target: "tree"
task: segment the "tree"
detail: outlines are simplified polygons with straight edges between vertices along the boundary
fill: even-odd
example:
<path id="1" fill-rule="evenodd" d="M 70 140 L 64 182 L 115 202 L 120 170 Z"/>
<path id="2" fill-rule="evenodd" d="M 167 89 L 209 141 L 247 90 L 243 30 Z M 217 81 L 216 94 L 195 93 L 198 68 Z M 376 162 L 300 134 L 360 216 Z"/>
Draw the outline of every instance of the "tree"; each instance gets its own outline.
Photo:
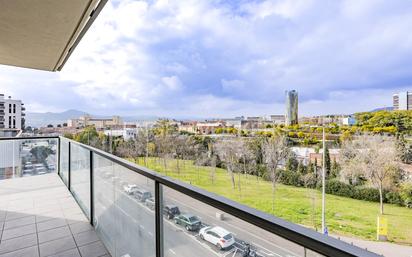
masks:
<path id="1" fill-rule="evenodd" d="M 274 211 L 274 207 L 275 195 L 276 185 L 280 177 L 280 172 L 278 171 L 278 167 L 281 162 L 287 159 L 290 153 L 289 149 L 287 145 L 287 139 L 282 135 L 278 135 L 270 138 L 267 138 L 263 144 L 263 154 L 264 160 L 266 164 L 267 170 L 270 174 L 270 178 L 272 183 L 272 214 Z"/>
<path id="2" fill-rule="evenodd" d="M 349 141 L 353 139 L 353 135 L 352 135 L 351 131 L 346 130 L 346 131 L 343 132 L 340 137 L 340 142 L 342 142 Z"/>
<path id="3" fill-rule="evenodd" d="M 35 159 L 36 159 L 38 163 L 46 163 L 46 159 L 47 159 L 49 155 L 53 154 L 53 152 L 51 148 L 47 146 L 36 146 L 31 149 L 30 152 Z"/>
<path id="4" fill-rule="evenodd" d="M 409 145 L 405 139 L 403 134 L 399 134 L 396 141 L 396 145 L 398 153 L 399 158 L 403 163 L 407 164 L 411 164 L 412 162 L 412 147 L 410 144 Z"/>
<path id="5" fill-rule="evenodd" d="M 306 168 L 302 161 L 299 161 L 297 168 L 297 173 L 301 175 L 307 174 L 306 173 Z"/>
<path id="6" fill-rule="evenodd" d="M 231 179 L 232 189 L 235 189 L 236 185 L 234 176 L 234 172 L 236 169 L 238 164 L 241 157 L 241 150 L 240 144 L 242 143 L 238 140 L 221 140 L 216 143 L 214 148 L 216 151 L 220 159 L 225 163 L 226 167 Z"/>
<path id="7" fill-rule="evenodd" d="M 162 119 L 158 120 L 155 126 L 155 133 L 156 135 L 155 140 L 157 147 L 158 153 L 161 157 L 163 161 L 164 172 L 165 172 L 167 176 L 167 161 L 172 154 L 173 144 L 171 138 L 177 131 L 175 126 L 173 126 L 169 120 L 165 119 Z"/>
<path id="8" fill-rule="evenodd" d="M 299 163 L 296 157 L 296 154 L 292 153 L 289 153 L 288 158 L 286 162 L 286 170 L 296 172 L 294 171 L 298 171 L 297 170 Z"/>
<path id="9" fill-rule="evenodd" d="M 383 204 L 384 196 L 383 194 L 385 189 L 393 186 L 394 178 L 399 171 L 398 164 L 398 154 L 397 154 L 395 141 L 391 138 L 378 135 L 371 136 L 363 135 L 356 140 L 346 143 L 342 150 L 344 159 L 342 172 L 348 172 L 348 170 L 355 168 L 363 176 L 368 179 L 371 184 L 379 190 L 380 204 L 380 214 L 384 214 L 384 208 Z"/>
<path id="10" fill-rule="evenodd" d="M 329 178 L 337 178 L 339 176 L 340 170 L 340 166 L 336 160 L 335 158 L 332 163 L 331 170 L 329 176 Z"/>
<path id="11" fill-rule="evenodd" d="M 327 146 L 325 149 L 325 168 L 326 176 L 330 176 L 331 166 L 331 161 L 330 156 L 329 149 Z"/>

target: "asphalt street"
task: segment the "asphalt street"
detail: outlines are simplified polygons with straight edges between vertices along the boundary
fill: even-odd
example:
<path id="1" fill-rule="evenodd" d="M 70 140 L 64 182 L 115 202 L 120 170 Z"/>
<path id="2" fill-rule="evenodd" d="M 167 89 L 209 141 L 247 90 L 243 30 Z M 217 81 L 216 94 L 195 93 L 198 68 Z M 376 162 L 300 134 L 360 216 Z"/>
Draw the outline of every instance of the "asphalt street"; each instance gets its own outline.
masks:
<path id="1" fill-rule="evenodd" d="M 136 184 L 139 188 L 148 190 L 154 194 L 154 183 L 141 175 L 126 169 L 110 165 L 100 165 L 95 169 L 94 184 L 96 229 L 109 250 L 113 256 L 135 257 L 142 256 L 155 256 L 155 219 L 154 212 L 134 197 L 124 192 L 123 186 L 127 184 Z M 190 213 L 198 216 L 204 224 L 223 227 L 234 235 L 237 241 L 235 245 L 229 249 L 219 251 L 216 247 L 200 239 L 197 232 L 189 232 L 165 218 L 164 223 L 164 256 L 169 257 L 206 257 L 213 256 L 224 257 L 228 256 L 233 257 L 241 256 L 243 247 L 240 242 L 245 241 L 251 244 L 253 249 L 257 250 L 258 255 L 264 257 L 292 257 L 305 256 L 309 257 L 321 256 L 312 252 L 307 252 L 300 246 L 277 236 L 253 225 L 225 213 L 223 220 L 216 218 L 216 213 L 221 213 L 217 209 L 195 200 L 178 192 L 164 187 L 163 190 L 164 204 L 173 204 L 179 207 L 182 213 Z M 76 194 L 86 206 L 89 193 L 87 184 L 89 183 L 86 172 L 78 172 L 76 176 L 80 176 L 84 178 L 77 178 Z"/>

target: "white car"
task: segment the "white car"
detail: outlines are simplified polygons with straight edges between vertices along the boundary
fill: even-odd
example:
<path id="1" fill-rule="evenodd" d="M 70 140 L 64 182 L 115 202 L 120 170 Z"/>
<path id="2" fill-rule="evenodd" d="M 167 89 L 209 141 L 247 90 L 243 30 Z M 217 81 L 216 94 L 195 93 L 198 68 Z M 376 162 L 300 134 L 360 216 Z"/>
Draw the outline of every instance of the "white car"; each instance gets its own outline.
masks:
<path id="1" fill-rule="evenodd" d="M 205 227 L 200 230 L 199 234 L 201 239 L 206 241 L 214 245 L 219 249 L 225 249 L 231 246 L 235 243 L 235 240 L 232 234 L 223 228 L 216 226 L 214 227 Z"/>
<path id="2" fill-rule="evenodd" d="M 137 185 L 133 184 L 129 184 L 124 186 L 123 187 L 124 191 L 128 194 L 131 195 L 138 190 L 138 189 Z"/>

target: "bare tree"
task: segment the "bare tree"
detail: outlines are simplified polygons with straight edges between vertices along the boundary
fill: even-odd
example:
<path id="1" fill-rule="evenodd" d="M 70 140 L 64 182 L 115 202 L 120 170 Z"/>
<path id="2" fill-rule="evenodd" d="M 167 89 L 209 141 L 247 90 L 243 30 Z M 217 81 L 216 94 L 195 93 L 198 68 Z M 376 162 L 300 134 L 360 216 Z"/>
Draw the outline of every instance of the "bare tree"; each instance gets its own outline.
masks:
<path id="1" fill-rule="evenodd" d="M 372 136 L 368 135 L 363 135 L 352 141 L 346 142 L 343 146 L 343 153 L 352 153 L 351 158 L 345 157 L 343 164 L 343 172 L 350 172 L 349 168 L 357 168 L 356 170 L 366 178 L 368 178 L 372 185 L 379 190 L 380 202 L 380 214 L 384 214 L 383 197 L 384 199 L 383 193 L 384 189 L 393 186 L 393 179 L 398 171 L 398 157 L 395 140 L 393 138 L 377 135 Z"/>
<path id="2" fill-rule="evenodd" d="M 241 156 L 241 151 L 240 144 L 241 144 L 239 140 L 219 140 L 215 145 L 215 149 L 217 153 L 221 160 L 225 163 L 226 167 L 231 179 L 232 187 L 234 190 L 236 186 L 234 172 L 236 169 L 238 163 Z"/>
<path id="3" fill-rule="evenodd" d="M 274 137 L 268 138 L 264 141 L 263 146 L 263 155 L 272 183 L 272 214 L 274 211 L 274 206 L 276 185 L 280 177 L 280 173 L 278 171 L 278 167 L 281 162 L 286 160 L 290 152 L 288 147 L 286 138 L 282 135 L 275 135 Z"/>

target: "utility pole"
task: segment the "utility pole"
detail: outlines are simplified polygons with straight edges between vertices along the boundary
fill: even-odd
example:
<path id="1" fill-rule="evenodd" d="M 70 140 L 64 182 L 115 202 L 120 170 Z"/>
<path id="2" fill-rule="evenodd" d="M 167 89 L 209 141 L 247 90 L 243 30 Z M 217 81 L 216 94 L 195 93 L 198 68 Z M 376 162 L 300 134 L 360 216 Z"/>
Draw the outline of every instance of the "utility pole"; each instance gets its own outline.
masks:
<path id="1" fill-rule="evenodd" d="M 326 146 L 325 139 L 325 127 L 323 123 L 323 152 L 322 171 L 322 233 L 325 234 L 326 234 L 326 230 L 325 213 L 325 179 L 326 175 L 325 162 L 326 158 L 325 154 L 326 150 L 325 144 Z"/>

